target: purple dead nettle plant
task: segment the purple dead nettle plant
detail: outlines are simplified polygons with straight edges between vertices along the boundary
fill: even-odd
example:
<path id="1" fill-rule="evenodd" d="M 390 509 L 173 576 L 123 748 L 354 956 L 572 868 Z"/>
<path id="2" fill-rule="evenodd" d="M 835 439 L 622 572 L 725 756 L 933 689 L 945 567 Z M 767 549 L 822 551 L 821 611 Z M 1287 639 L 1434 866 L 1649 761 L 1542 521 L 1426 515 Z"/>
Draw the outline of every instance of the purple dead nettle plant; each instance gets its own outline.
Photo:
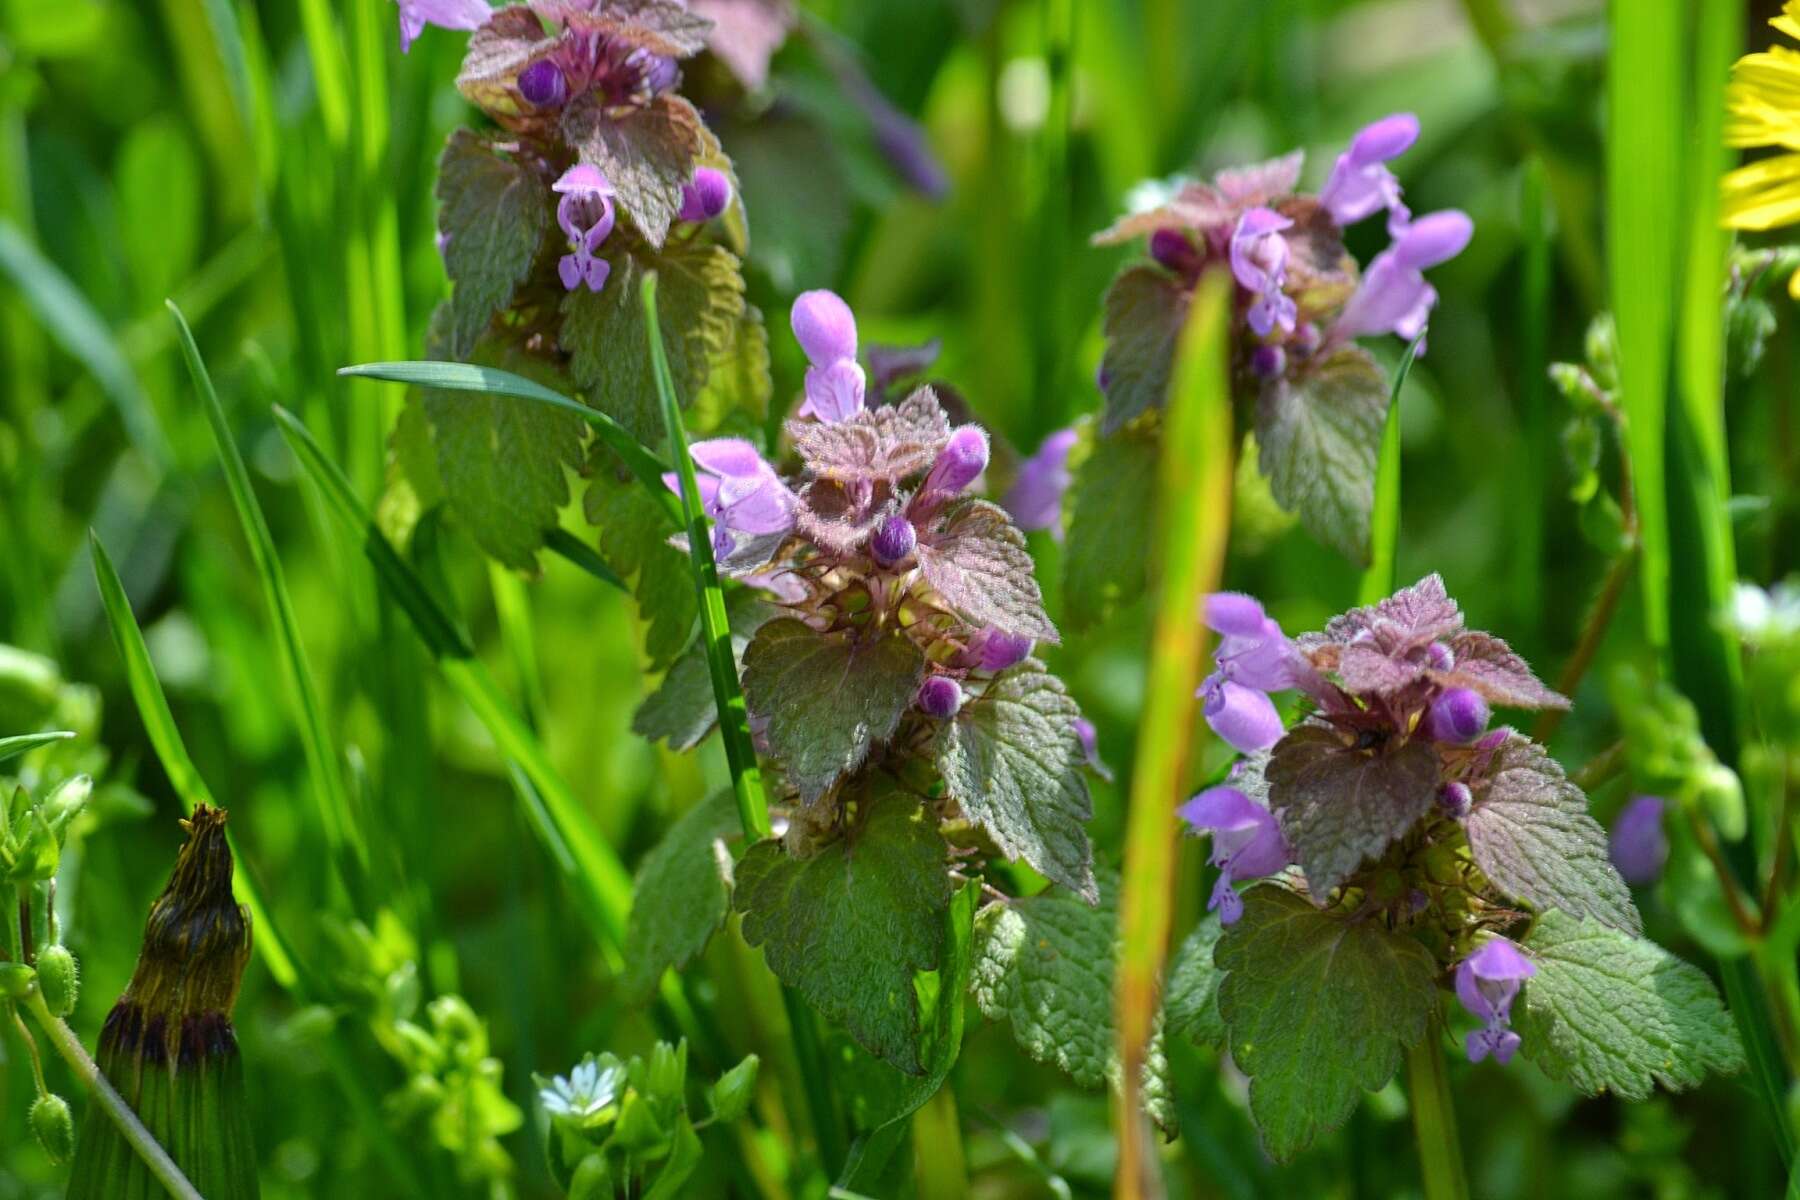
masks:
<path id="1" fill-rule="evenodd" d="M 1224 927 L 1214 960 L 1224 973 L 1218 1002 L 1234 1055 L 1252 1079 L 1251 1104 L 1271 1149 L 1284 1156 L 1304 1142 L 1280 1106 L 1299 1104 L 1329 1128 L 1400 1054 L 1444 1018 L 1449 993 L 1479 1025 L 1464 1039 L 1468 1059 L 1510 1062 L 1516 1050 L 1581 1089 L 1641 1097 L 1653 1079 L 1671 1087 L 1692 1086 L 1707 1069 L 1732 1070 L 1742 1061 L 1734 1030 L 1706 977 L 1640 937 L 1641 921 L 1584 796 L 1542 748 L 1509 726 L 1492 727 L 1492 710 L 1567 707 L 1500 638 L 1468 628 L 1435 574 L 1381 602 L 1332 619 L 1322 631 L 1288 638 L 1255 598 L 1230 592 L 1209 597 L 1202 619 L 1220 635 L 1215 670 L 1200 688 L 1205 716 L 1218 734 L 1244 755 L 1224 782 L 1202 792 L 1179 811 L 1193 831 L 1209 837 L 1218 878 L 1208 905 Z M 1305 1070 L 1271 1046 L 1263 987 L 1294 989 L 1310 947 L 1348 991 L 1306 1019 L 1384 1051 L 1343 1089 L 1305 1094 Z M 1611 972 L 1640 973 L 1649 992 L 1618 1001 L 1646 1006 L 1634 1015 L 1610 1017 Z M 1288 729 L 1269 693 L 1297 692 L 1302 717 Z"/>
<path id="2" fill-rule="evenodd" d="M 1096 518 L 1084 524 L 1079 503 L 1072 521 L 1067 569 L 1076 590 L 1103 587 L 1125 597 L 1141 591 L 1136 578 L 1104 578 L 1106 572 L 1139 571 L 1143 555 L 1114 553 L 1120 531 L 1102 516 L 1121 482 L 1141 489 L 1147 505 L 1161 405 L 1169 387 L 1175 345 L 1197 282 L 1210 270 L 1227 273 L 1234 286 L 1230 368 L 1239 436 L 1250 438 L 1256 460 L 1276 500 L 1321 540 L 1358 562 L 1366 560 L 1375 467 L 1390 388 L 1386 374 L 1357 340 L 1393 334 L 1409 342 L 1422 334 L 1438 296 L 1423 272 L 1458 255 L 1473 235 L 1470 218 L 1455 210 L 1413 216 L 1389 164 L 1411 147 L 1418 134 L 1417 119 L 1402 112 L 1372 123 L 1337 157 L 1317 194 L 1298 191 L 1304 160 L 1300 151 L 1261 164 L 1223 171 L 1209 182 L 1187 181 L 1154 189 L 1159 202 L 1125 217 L 1093 239 L 1099 246 L 1146 240 L 1147 258 L 1124 267 L 1107 292 L 1104 316 L 1106 347 L 1097 380 L 1106 399 L 1096 432 L 1078 458 L 1076 492 L 1090 479 Z M 1361 268 L 1343 245 L 1347 228 L 1383 215 L 1390 244 Z"/>

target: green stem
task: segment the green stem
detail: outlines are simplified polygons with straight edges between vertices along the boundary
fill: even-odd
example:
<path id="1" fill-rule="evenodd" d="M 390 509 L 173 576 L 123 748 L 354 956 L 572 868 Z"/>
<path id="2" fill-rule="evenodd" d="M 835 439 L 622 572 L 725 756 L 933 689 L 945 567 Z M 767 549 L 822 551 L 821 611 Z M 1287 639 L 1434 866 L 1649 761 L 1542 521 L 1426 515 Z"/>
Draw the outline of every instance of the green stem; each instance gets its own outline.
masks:
<path id="1" fill-rule="evenodd" d="M 1408 1052 L 1407 1065 L 1408 1083 L 1425 1200 L 1468 1200 L 1469 1196 L 1442 1046 L 1442 1030 L 1435 1018 L 1423 1039 Z"/>
<path id="2" fill-rule="evenodd" d="M 961 1200 L 969 1195 L 968 1165 L 960 1131 L 960 1123 L 954 1089 L 947 1085 L 942 1087 L 913 1115 L 913 1131 L 916 1187 L 920 1200 Z"/>
<path id="3" fill-rule="evenodd" d="M 177 1200 L 204 1200 L 179 1167 L 139 1120 L 134 1111 L 105 1077 L 67 1024 L 50 1013 L 40 993 L 34 989 L 24 1002 L 76 1077 L 82 1082 L 152 1173 Z"/>
<path id="4" fill-rule="evenodd" d="M 847 1146 L 835 1102 L 829 1069 L 813 1013 L 793 989 L 783 985 L 782 998 L 789 1024 L 791 1037 L 821 1157 L 830 1178 L 838 1178 L 847 1158 Z"/>

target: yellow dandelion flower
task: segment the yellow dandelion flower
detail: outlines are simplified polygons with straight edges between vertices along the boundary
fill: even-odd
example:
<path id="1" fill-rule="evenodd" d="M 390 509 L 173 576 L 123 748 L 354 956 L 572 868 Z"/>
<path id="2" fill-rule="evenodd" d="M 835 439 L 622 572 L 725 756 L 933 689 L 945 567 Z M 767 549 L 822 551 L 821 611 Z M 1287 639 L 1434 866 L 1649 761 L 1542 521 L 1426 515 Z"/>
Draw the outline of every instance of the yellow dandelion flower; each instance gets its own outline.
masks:
<path id="1" fill-rule="evenodd" d="M 1727 173 L 1722 182 L 1722 216 L 1726 227 L 1759 232 L 1800 222 L 1800 51 L 1777 45 L 1764 52 L 1748 54 L 1735 63 L 1726 93 L 1727 118 L 1724 135 L 1729 146 L 1745 148 L 1777 148 L 1787 151 L 1757 160 Z M 1780 32 L 1800 42 L 1800 0 L 1786 0 L 1783 13 L 1769 22 Z M 1800 271 L 1789 282 L 1790 294 L 1800 300 Z"/>

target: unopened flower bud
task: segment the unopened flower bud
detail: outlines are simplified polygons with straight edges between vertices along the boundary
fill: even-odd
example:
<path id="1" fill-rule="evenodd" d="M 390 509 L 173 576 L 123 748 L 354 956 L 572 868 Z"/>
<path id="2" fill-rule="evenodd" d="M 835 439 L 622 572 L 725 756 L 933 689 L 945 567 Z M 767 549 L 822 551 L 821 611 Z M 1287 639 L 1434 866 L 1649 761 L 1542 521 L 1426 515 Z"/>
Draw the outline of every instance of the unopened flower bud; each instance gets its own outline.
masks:
<path id="1" fill-rule="evenodd" d="M 1456 744 L 1465 744 L 1475 739 L 1486 729 L 1491 715 L 1487 702 L 1478 694 L 1468 688 L 1450 688 L 1433 702 L 1427 714 L 1425 723 L 1429 734 L 1434 740 Z"/>
<path id="2" fill-rule="evenodd" d="M 871 538 L 871 553 L 878 565 L 884 568 L 892 567 L 908 558 L 913 552 L 916 545 L 916 532 L 913 525 L 905 516 L 897 514 L 886 519 Z"/>
<path id="3" fill-rule="evenodd" d="M 541 59 L 527 66 L 519 75 L 517 81 L 520 93 L 531 104 L 538 107 L 557 107 L 564 103 L 567 96 L 567 82 L 561 68 L 551 59 Z"/>
<path id="4" fill-rule="evenodd" d="M 1185 276 L 1197 275 L 1204 261 L 1190 238 L 1184 231 L 1171 228 L 1157 229 L 1151 236 L 1149 242 L 1149 253 L 1159 264 L 1178 274 Z"/>
<path id="5" fill-rule="evenodd" d="M 916 701 L 919 708 L 928 715 L 942 719 L 953 718 L 960 709 L 963 698 L 962 690 L 955 680 L 947 676 L 934 675 L 927 678 L 920 687 Z"/>
<path id="6" fill-rule="evenodd" d="M 970 641 L 969 648 L 975 666 L 988 673 L 999 673 L 1024 660 L 1031 652 L 1035 641 L 1029 636 L 1014 634 L 990 627 L 979 631 Z"/>
<path id="7" fill-rule="evenodd" d="M 36 973 L 33 968 L 25 964 L 7 961 L 0 961 L 0 999 L 11 1000 L 21 1000 L 29 996 L 36 978 Z"/>
<path id="8" fill-rule="evenodd" d="M 1312 322 L 1305 322 L 1300 325 L 1289 342 L 1289 347 L 1293 354 L 1301 358 L 1310 357 L 1321 347 L 1323 336 L 1317 324 Z"/>
<path id="9" fill-rule="evenodd" d="M 810 362 L 816 366 L 826 366 L 841 359 L 854 359 L 857 348 L 857 330 L 854 316 L 844 300 L 830 290 L 816 289 L 802 293 L 795 301 L 791 310 L 791 324 L 795 335 Z"/>
<path id="10" fill-rule="evenodd" d="M 1472 791 L 1465 783 L 1454 781 L 1443 785 L 1438 794 L 1438 803 L 1449 815 L 1460 820 L 1469 814 L 1472 804 Z"/>
<path id="11" fill-rule="evenodd" d="M 1446 644 L 1440 641 L 1432 641 L 1427 650 L 1427 663 L 1433 669 L 1439 671 L 1448 671 L 1454 668 L 1455 660 L 1454 654 Z"/>
<path id="12" fill-rule="evenodd" d="M 68 1016 L 74 1011 L 78 990 L 78 968 L 75 958 L 65 946 L 58 944 L 44 949 L 37 957 L 36 965 L 41 993 L 50 1012 L 57 1016 Z"/>
<path id="13" fill-rule="evenodd" d="M 692 181 L 683 187 L 679 220 L 691 222 L 703 222 L 718 217 L 730 203 L 732 191 L 728 177 L 714 168 L 700 167 L 695 171 Z"/>
<path id="14" fill-rule="evenodd" d="M 70 1106 L 63 1098 L 53 1093 L 45 1093 L 37 1098 L 29 1111 L 29 1123 L 34 1134 L 47 1155 L 55 1164 L 60 1165 L 73 1160 L 75 1145 L 75 1133 Z"/>
<path id="15" fill-rule="evenodd" d="M 1286 353 L 1280 345 L 1264 344 L 1256 347 L 1251 356 L 1250 365 L 1252 372 L 1258 377 L 1265 380 L 1277 378 L 1283 373 L 1286 367 Z"/>
<path id="16" fill-rule="evenodd" d="M 986 468 L 989 458 L 989 444 L 986 432 L 976 425 L 964 425 L 954 431 L 933 466 L 922 488 L 922 493 L 952 495 L 959 493 L 975 480 Z"/>

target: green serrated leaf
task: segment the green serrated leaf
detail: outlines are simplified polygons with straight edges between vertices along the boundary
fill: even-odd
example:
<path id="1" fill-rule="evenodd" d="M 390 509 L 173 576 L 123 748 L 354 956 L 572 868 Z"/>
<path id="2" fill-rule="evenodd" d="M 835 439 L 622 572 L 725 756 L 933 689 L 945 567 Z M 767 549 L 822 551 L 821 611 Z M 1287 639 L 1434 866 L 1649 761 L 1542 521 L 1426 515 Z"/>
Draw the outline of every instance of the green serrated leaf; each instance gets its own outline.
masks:
<path id="1" fill-rule="evenodd" d="M 1250 1077 L 1250 1107 L 1266 1151 L 1279 1162 L 1288 1160 L 1347 1119 L 1363 1093 L 1383 1087 L 1399 1067 L 1403 1052 L 1424 1037 L 1437 1004 L 1434 961 L 1417 941 L 1385 930 L 1378 922 L 1345 920 L 1317 910 L 1305 898 L 1267 883 L 1244 894 L 1244 915 L 1223 934 L 1215 952 L 1216 965 L 1225 973 L 1217 994 L 1234 1062 Z"/>
<path id="2" fill-rule="evenodd" d="M 516 287 L 528 275 L 549 222 L 551 193 L 531 170 L 501 153 L 491 142 L 466 129 L 455 130 L 440 157 L 436 193 L 439 204 L 438 228 L 444 240 L 444 262 L 453 286 L 446 334 L 452 357 L 468 357 L 495 314 L 509 305 Z"/>
<path id="3" fill-rule="evenodd" d="M 1215 948 L 1224 931 L 1216 914 L 1208 914 L 1179 946 L 1170 966 L 1164 996 L 1165 1028 L 1170 1035 L 1185 1038 L 1199 1046 L 1215 1048 L 1225 1044 L 1226 1029 L 1218 1008 L 1217 994 L 1222 975 L 1213 962 Z"/>
<path id="4" fill-rule="evenodd" d="M 665 969 L 682 967 L 701 951 L 730 910 L 730 856 L 721 843 L 739 829 L 734 794 L 724 789 L 696 805 L 676 820 L 639 866 L 624 946 L 625 965 L 621 985 L 629 996 L 642 1000 L 652 992 Z"/>
<path id="5" fill-rule="evenodd" d="M 619 203 L 650 245 L 661 248 L 680 209 L 683 188 L 690 181 L 706 147 L 706 136 L 701 115 L 687 99 L 671 93 L 658 94 L 648 105 L 615 116 L 600 91 L 591 91 L 570 102 L 562 117 L 562 134 L 577 150 L 582 161 L 596 166 L 613 186 Z M 629 290 L 636 297 L 635 283 Z"/>
<path id="6" fill-rule="evenodd" d="M 996 680 L 941 728 L 933 753 L 947 790 L 968 818 L 983 828 L 1007 857 L 1023 859 L 1041 873 L 1095 903 L 1099 897 L 1092 869 L 1092 849 L 1084 827 L 1093 810 L 1082 768 L 1085 761 L 1073 724 L 1080 711 L 1060 680 L 1048 673 L 1040 661 L 1029 659 Z"/>
<path id="7" fill-rule="evenodd" d="M 667 541 L 679 528 L 660 502 L 643 485 L 617 478 L 604 462 L 596 470 L 583 500 L 586 519 L 600 530 L 599 551 L 604 562 L 621 577 L 631 580 L 641 616 L 647 622 L 646 651 L 655 669 L 669 665 L 688 647 L 699 609 L 686 553 Z"/>
<path id="8" fill-rule="evenodd" d="M 1588 814 L 1587 798 L 1543 748 L 1515 734 L 1499 749 L 1487 780 L 1474 782 L 1475 801 L 1465 824 L 1472 857 L 1491 882 L 1507 895 L 1541 909 L 1560 909 L 1578 918 L 1584 915 L 1632 935 L 1643 928 L 1628 888 L 1610 861 L 1606 832 Z"/>
<path id="9" fill-rule="evenodd" d="M 699 391 L 692 404 L 694 419 L 689 423 L 691 432 L 710 432 L 733 420 L 759 426 L 766 417 L 773 390 L 768 334 L 760 310 L 747 305 L 743 314 L 732 326 L 729 345 L 710 365 L 705 384 Z"/>
<path id="10" fill-rule="evenodd" d="M 438 475 L 456 520 L 491 557 L 515 569 L 535 570 L 537 551 L 570 495 L 564 469 L 580 462 L 583 425 L 575 416 L 522 398 L 423 388 L 418 397 L 435 449 Z M 552 388 L 567 385 L 555 367 L 501 344 L 482 342 L 470 356 L 476 363 L 505 369 Z"/>
<path id="11" fill-rule="evenodd" d="M 889 737 L 912 702 L 924 673 L 924 656 L 914 644 L 896 630 L 865 641 L 846 633 L 820 633 L 796 618 L 779 618 L 760 627 L 743 655 L 743 687 L 750 714 L 766 722 L 767 745 L 807 804 L 817 799 L 842 776 L 863 764 L 872 745 Z"/>
<path id="12" fill-rule="evenodd" d="M 1158 465 L 1158 442 L 1144 431 L 1125 431 L 1100 441 L 1076 473 L 1069 500 L 1071 515 L 1064 552 L 1064 600 L 1067 622 L 1077 628 L 1088 627 L 1103 619 L 1116 604 L 1126 603 L 1144 594 Z"/>
<path id="13" fill-rule="evenodd" d="M 1276 745 L 1265 768 L 1271 806 L 1296 853 L 1313 895 L 1323 898 L 1368 859 L 1376 857 L 1414 825 L 1435 803 L 1441 766 L 1435 749 L 1422 738 L 1368 752 L 1348 746 L 1332 726 L 1311 723 L 1294 728 Z"/>
<path id="14" fill-rule="evenodd" d="M 1061 639 L 1046 613 L 1025 539 L 1004 510 L 985 500 L 971 499 L 960 502 L 920 536 L 916 553 L 923 576 L 942 599 L 976 626 L 985 625 L 1053 644 Z"/>
<path id="15" fill-rule="evenodd" d="M 1627 1100 L 1646 1100 L 1655 1083 L 1674 1091 L 1698 1085 L 1709 1070 L 1730 1074 L 1743 1068 L 1745 1061 L 1737 1030 L 1710 980 L 1697 968 L 1678 959 L 1655 944 L 1598 923 L 1553 910 L 1542 914 L 1523 944 L 1538 969 L 1524 985 L 1522 1011 L 1515 1007 L 1514 1020 L 1525 1053 L 1549 1076 L 1592 1095 L 1611 1090 Z"/>
<path id="16" fill-rule="evenodd" d="M 1103 321 L 1106 344 L 1102 367 L 1105 384 L 1105 404 L 1101 432 L 1111 435 L 1139 414 L 1161 407 L 1168 392 L 1177 339 L 1186 319 L 1191 293 L 1178 278 L 1157 267 L 1141 264 L 1126 267 L 1114 280 L 1105 297 Z"/>
<path id="17" fill-rule="evenodd" d="M 734 908 L 744 914 L 742 931 L 749 944 L 764 947 L 769 967 L 826 1017 L 845 1025 L 860 1044 L 905 1073 L 924 1074 L 920 1048 L 920 1014 L 913 973 L 940 969 L 945 919 L 952 887 L 945 868 L 946 846 L 929 813 L 913 798 L 884 780 L 876 783 L 859 824 L 844 838 L 804 860 L 791 857 L 777 840 L 753 846 L 738 863 Z"/>
<path id="18" fill-rule="evenodd" d="M 604 248 L 613 268 L 605 286 L 598 294 L 584 289 L 568 294 L 563 303 L 562 348 L 570 354 L 569 371 L 590 404 L 616 419 L 642 443 L 657 446 L 664 436 L 639 290 L 645 273 L 657 272 L 657 311 L 678 400 L 685 406 L 693 402 L 707 383 L 715 364 L 728 355 L 746 311 L 738 259 L 722 247 L 692 240 L 675 242 L 660 251 L 617 232 Z"/>
<path id="19" fill-rule="evenodd" d="M 717 726 L 717 711 L 704 645 L 697 643 L 689 647 L 671 667 L 658 688 L 639 707 L 633 719 L 633 731 L 649 740 L 664 740 L 671 750 L 680 752 L 694 748 Z M 740 588 L 727 595 L 727 608 L 734 658 L 741 674 L 744 651 L 752 635 L 778 611 L 748 588 Z"/>
<path id="20" fill-rule="evenodd" d="M 1388 400 L 1388 388 L 1380 370 L 1364 350 L 1350 345 L 1337 351 L 1328 361 L 1297 378 L 1275 380 L 1266 386 L 1256 406 L 1256 430 L 1261 468 L 1277 501 L 1297 515 L 1312 534 L 1359 565 L 1366 565 L 1369 554 L 1370 518 L 1380 441 Z"/>
<path id="21" fill-rule="evenodd" d="M 375 522 L 388 538 L 403 549 L 409 545 L 414 528 L 425 514 L 445 499 L 429 422 L 423 404 L 409 403 L 403 407 L 389 436 L 385 487 L 376 505 Z"/>

